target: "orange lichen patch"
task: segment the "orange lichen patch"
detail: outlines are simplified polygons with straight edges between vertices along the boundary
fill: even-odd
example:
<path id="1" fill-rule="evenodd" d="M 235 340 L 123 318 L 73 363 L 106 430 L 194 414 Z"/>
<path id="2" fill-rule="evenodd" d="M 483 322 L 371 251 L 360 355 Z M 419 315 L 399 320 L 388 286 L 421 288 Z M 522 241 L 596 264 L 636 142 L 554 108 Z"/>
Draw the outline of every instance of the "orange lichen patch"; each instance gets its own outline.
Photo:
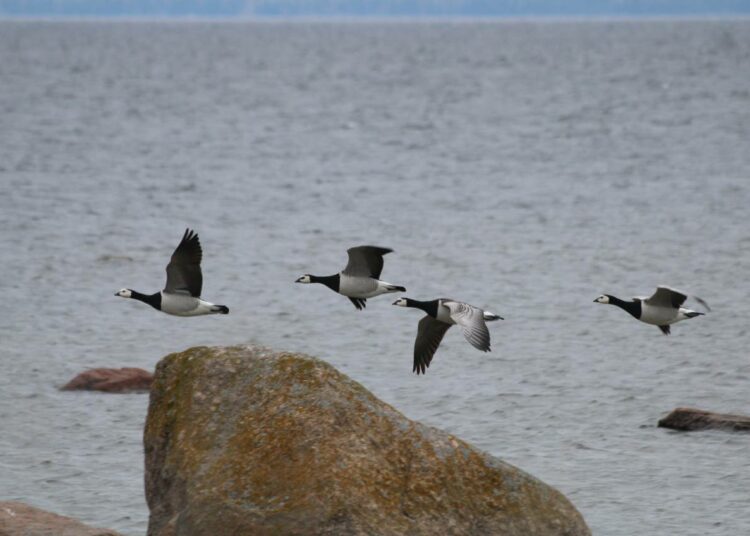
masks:
<path id="1" fill-rule="evenodd" d="M 195 348 L 165 357 L 157 367 L 145 433 L 147 499 L 151 510 L 149 534 L 155 536 L 219 533 L 280 534 L 483 534 L 588 535 L 588 530 L 578 512 L 561 494 L 525 473 L 491 457 L 455 437 L 411 421 L 329 365 L 309 356 L 243 346 L 223 348 Z"/>

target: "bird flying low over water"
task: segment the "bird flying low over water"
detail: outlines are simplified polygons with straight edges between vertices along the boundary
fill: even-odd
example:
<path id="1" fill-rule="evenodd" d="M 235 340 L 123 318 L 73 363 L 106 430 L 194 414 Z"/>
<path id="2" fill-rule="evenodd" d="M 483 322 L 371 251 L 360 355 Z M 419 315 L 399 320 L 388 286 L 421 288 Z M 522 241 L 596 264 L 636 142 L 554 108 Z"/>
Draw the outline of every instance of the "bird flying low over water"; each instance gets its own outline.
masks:
<path id="1" fill-rule="evenodd" d="M 348 262 L 345 268 L 339 273 L 328 276 L 318 276 L 306 274 L 298 278 L 295 282 L 308 284 L 313 283 L 322 283 L 332 290 L 349 298 L 356 308 L 360 310 L 366 307 L 366 299 L 387 293 L 405 291 L 404 287 L 395 285 L 379 280 L 383 267 L 383 256 L 394 250 L 374 246 L 364 245 L 348 249 Z"/>
<path id="2" fill-rule="evenodd" d="M 202 287 L 202 274 L 200 265 L 202 258 L 202 250 L 198 236 L 194 231 L 187 229 L 180 243 L 173 253 L 170 261 L 166 268 L 167 278 L 164 290 L 150 295 L 146 295 L 127 288 L 118 291 L 115 296 L 134 299 L 144 302 L 165 313 L 178 316 L 194 316 L 212 314 L 229 314 L 229 309 L 223 305 L 217 305 L 200 299 Z"/>
<path id="3" fill-rule="evenodd" d="M 447 330 L 453 325 L 458 325 L 467 341 L 476 348 L 485 352 L 490 352 L 490 334 L 485 322 L 503 319 L 502 317 L 466 303 L 444 298 L 427 301 L 420 301 L 407 298 L 399 298 L 392 305 L 422 309 L 427 315 L 420 320 L 414 347 L 413 373 L 424 374 L 429 365 Z"/>
<path id="4" fill-rule="evenodd" d="M 704 313 L 681 307 L 689 297 L 686 293 L 664 286 L 659 286 L 651 297 L 636 297 L 629 301 L 625 301 L 611 295 L 601 295 L 593 301 L 598 303 L 615 305 L 625 310 L 635 318 L 645 323 L 658 326 L 664 335 L 670 335 L 670 325 L 679 321 L 704 315 Z M 705 301 L 695 296 L 690 296 L 709 312 L 710 308 Z"/>

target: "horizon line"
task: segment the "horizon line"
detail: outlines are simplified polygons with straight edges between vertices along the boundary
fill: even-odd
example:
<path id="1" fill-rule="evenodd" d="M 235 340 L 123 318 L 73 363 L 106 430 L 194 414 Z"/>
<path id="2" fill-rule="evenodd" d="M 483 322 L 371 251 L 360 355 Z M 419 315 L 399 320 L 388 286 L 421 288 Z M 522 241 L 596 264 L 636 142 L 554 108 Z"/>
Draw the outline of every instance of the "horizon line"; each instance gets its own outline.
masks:
<path id="1" fill-rule="evenodd" d="M 735 12 L 664 14 L 654 13 L 642 14 L 622 13 L 600 14 L 551 14 L 463 15 L 450 14 L 442 15 L 416 15 L 412 16 L 396 15 L 266 15 L 249 14 L 218 16 L 188 14 L 172 15 L 145 15 L 123 14 L 98 15 L 64 14 L 45 15 L 0 13 L 0 22 L 12 21 L 27 22 L 163 22 L 190 23 L 208 22 L 219 23 L 282 23 L 309 22 L 322 23 L 330 22 L 341 23 L 390 22 L 397 23 L 423 23 L 446 22 L 469 23 L 490 22 L 609 22 L 644 21 L 750 21 L 750 10 L 746 12 Z"/>

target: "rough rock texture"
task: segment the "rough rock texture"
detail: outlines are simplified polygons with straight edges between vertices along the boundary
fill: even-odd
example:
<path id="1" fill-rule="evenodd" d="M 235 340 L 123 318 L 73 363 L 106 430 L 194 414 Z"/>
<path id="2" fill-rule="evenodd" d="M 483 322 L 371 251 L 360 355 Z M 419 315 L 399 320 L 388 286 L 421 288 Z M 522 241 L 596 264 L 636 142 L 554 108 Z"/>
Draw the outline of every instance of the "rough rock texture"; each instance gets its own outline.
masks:
<path id="1" fill-rule="evenodd" d="M 136 391 L 147 392 L 150 388 L 153 378 L 153 374 L 143 369 L 137 368 L 97 368 L 82 372 L 61 388 L 63 390 L 93 390 L 114 393 L 132 392 Z"/>
<path id="2" fill-rule="evenodd" d="M 684 431 L 690 431 L 712 429 L 721 429 L 733 431 L 750 431 L 750 416 L 715 413 L 703 410 L 690 408 L 677 408 L 671 412 L 667 417 L 660 419 L 657 426 L 661 427 Z"/>
<path id="3" fill-rule="evenodd" d="M 250 347 L 196 348 L 165 357 L 157 366 L 144 435 L 147 501 L 150 509 L 149 536 L 240 535 L 466 535 L 581 536 L 590 534 L 580 514 L 561 493 L 531 476 L 442 431 L 411 421 L 326 363 L 307 356 Z"/>
<path id="4" fill-rule="evenodd" d="M 20 502 L 0 502 L 0 536 L 121 536 L 116 531 L 91 527 L 71 518 L 59 515 L 36 508 Z"/>

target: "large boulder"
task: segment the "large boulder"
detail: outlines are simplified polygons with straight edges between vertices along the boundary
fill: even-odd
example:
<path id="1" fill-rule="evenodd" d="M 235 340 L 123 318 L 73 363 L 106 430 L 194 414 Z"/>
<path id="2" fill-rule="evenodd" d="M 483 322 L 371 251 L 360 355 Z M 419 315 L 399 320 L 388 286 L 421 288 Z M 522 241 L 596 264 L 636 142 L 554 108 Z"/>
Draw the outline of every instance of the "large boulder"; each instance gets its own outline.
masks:
<path id="1" fill-rule="evenodd" d="M 7 501 L 0 503 L 0 536 L 121 536 L 116 531 L 91 527 L 73 519 L 36 508 L 20 502 Z"/>
<path id="2" fill-rule="evenodd" d="M 711 429 L 721 429 L 731 431 L 750 431 L 750 416 L 718 413 L 692 408 L 677 408 L 668 415 L 658 421 L 658 426 L 683 431 L 691 431 Z"/>
<path id="3" fill-rule="evenodd" d="M 325 362 L 304 355 L 241 347 L 200 347 L 167 356 L 157 365 L 144 435 L 146 496 L 150 511 L 149 536 L 242 535 L 433 535 L 582 536 L 591 534 L 578 511 L 560 492 L 518 469 L 447 433 L 410 420 Z"/>
<path id="4" fill-rule="evenodd" d="M 89 390 L 113 393 L 138 392 L 148 392 L 154 375 L 144 369 L 129 367 L 123 368 L 97 368 L 87 370 L 77 375 L 60 389 L 65 390 Z"/>

